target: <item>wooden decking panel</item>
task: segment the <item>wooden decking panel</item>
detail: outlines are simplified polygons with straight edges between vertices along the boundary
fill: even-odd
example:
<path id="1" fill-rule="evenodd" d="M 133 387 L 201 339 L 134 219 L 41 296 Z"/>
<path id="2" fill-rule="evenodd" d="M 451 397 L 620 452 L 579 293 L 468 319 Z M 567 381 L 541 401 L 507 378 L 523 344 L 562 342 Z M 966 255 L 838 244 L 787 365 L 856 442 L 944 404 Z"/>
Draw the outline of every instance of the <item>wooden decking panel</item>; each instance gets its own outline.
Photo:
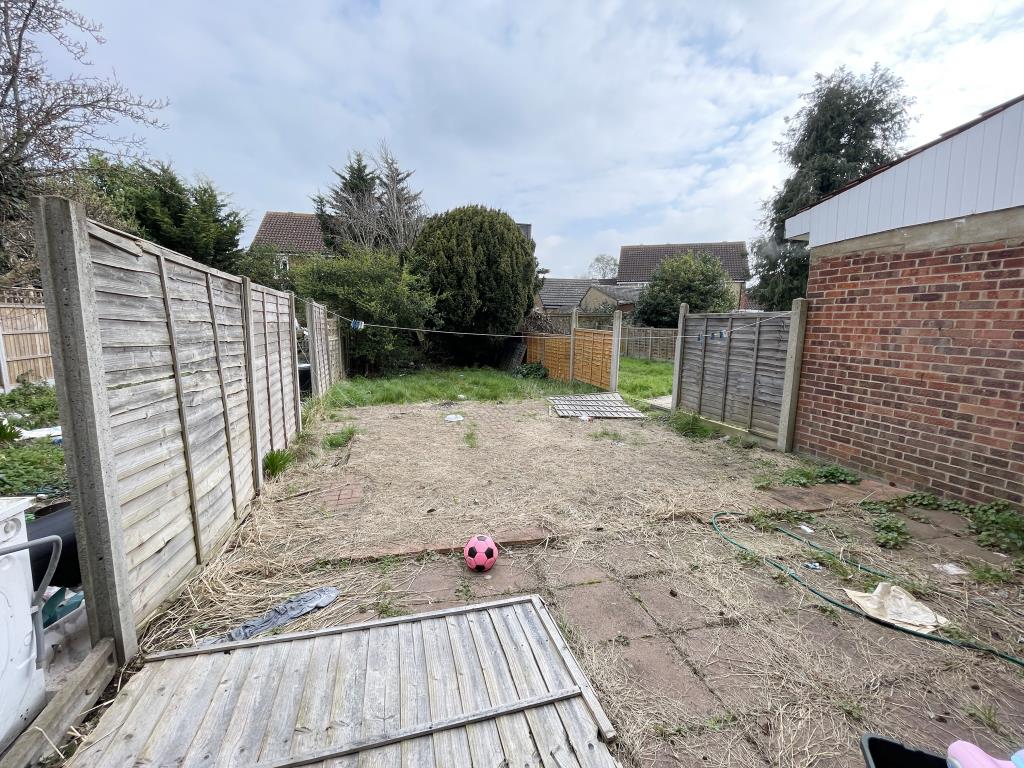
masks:
<path id="1" fill-rule="evenodd" d="M 424 768 L 496 768 L 513 765 L 546 768 L 613 768 L 617 765 L 600 737 L 613 738 L 615 733 L 540 599 L 535 595 L 361 624 L 156 655 L 131 679 L 68 764 L 70 768 L 112 768 L 126 765 L 282 768 L 301 765 L 365 768 L 420 766 Z"/>

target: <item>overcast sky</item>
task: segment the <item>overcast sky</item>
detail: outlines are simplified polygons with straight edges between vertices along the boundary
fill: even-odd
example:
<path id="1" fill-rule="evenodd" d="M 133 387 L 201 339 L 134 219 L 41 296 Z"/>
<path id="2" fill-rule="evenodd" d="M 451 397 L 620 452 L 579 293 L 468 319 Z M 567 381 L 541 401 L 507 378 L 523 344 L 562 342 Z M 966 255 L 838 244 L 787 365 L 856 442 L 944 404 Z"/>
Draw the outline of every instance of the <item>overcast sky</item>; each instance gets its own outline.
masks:
<path id="1" fill-rule="evenodd" d="M 760 203 L 786 175 L 771 146 L 818 71 L 829 72 L 842 63 L 859 72 L 879 61 L 906 79 L 908 93 L 917 99 L 910 146 L 926 141 L 1023 91 L 1024 2 L 881 0 L 782 3 L 752 2 L 566 2 L 415 0 L 372 2 L 178 0 L 162 3 L 115 0 L 69 1 L 103 24 L 107 44 L 92 51 L 96 73 L 112 72 L 141 95 L 166 98 L 165 130 L 146 132 L 148 153 L 190 175 L 203 174 L 248 215 L 247 245 L 265 210 L 311 211 L 310 196 L 332 181 L 331 166 L 342 167 L 351 149 L 371 150 L 385 137 L 435 212 L 470 202 L 497 207 L 534 226 L 538 259 L 557 276 L 579 276 L 597 253 L 617 254 L 620 244 L 750 239 L 756 234 Z"/>

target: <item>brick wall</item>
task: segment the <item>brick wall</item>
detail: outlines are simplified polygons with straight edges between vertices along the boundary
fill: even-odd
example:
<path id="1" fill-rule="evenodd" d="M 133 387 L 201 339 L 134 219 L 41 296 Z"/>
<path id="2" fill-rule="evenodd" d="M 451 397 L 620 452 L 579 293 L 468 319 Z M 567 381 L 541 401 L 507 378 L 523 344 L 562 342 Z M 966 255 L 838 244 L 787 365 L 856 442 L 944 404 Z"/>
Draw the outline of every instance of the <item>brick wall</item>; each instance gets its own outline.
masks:
<path id="1" fill-rule="evenodd" d="M 812 264 L 807 295 L 809 306 L 800 386 L 796 438 L 797 450 L 861 469 L 868 474 L 973 502 L 1004 499 L 1019 505 L 1024 501 L 1024 239 L 910 252 L 894 249 L 849 253 L 822 259 Z"/>

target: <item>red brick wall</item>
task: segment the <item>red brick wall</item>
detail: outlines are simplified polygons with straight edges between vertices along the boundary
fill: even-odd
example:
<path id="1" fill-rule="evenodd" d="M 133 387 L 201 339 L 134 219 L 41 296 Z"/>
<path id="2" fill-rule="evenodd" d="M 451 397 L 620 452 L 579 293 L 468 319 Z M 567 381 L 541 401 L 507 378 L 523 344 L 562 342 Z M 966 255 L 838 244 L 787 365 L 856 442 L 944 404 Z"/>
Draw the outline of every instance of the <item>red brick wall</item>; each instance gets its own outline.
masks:
<path id="1" fill-rule="evenodd" d="M 960 246 L 921 252 L 870 251 L 827 258 L 812 265 L 807 294 L 809 305 L 800 387 L 796 436 L 797 450 L 833 460 L 898 483 L 976 502 L 1002 498 L 1021 505 L 1024 495 L 1024 240 Z"/>

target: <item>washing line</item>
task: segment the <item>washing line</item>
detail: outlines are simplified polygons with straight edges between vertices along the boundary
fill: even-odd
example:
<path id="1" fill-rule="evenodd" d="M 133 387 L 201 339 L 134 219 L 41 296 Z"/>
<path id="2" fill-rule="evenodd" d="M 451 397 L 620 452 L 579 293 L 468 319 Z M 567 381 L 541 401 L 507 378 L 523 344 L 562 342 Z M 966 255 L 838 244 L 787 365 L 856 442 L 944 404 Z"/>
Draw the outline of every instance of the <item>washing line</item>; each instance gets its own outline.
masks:
<path id="1" fill-rule="evenodd" d="M 524 334 L 508 334 L 456 331 L 410 327 L 371 323 L 353 319 L 323 307 L 325 312 L 351 325 L 354 330 L 360 330 L 370 327 L 393 330 L 461 336 L 468 336 L 502 338 L 570 338 L 571 334 L 528 333 Z M 697 334 L 684 334 L 681 338 L 677 335 L 672 338 L 694 339 L 702 340 L 705 336 L 710 339 L 715 338 L 727 338 L 737 331 L 765 324 L 786 317 L 788 313 L 777 315 L 739 326 L 727 331 L 715 331 Z M 313 299 L 300 297 L 304 301 L 312 301 L 317 304 Z"/>

